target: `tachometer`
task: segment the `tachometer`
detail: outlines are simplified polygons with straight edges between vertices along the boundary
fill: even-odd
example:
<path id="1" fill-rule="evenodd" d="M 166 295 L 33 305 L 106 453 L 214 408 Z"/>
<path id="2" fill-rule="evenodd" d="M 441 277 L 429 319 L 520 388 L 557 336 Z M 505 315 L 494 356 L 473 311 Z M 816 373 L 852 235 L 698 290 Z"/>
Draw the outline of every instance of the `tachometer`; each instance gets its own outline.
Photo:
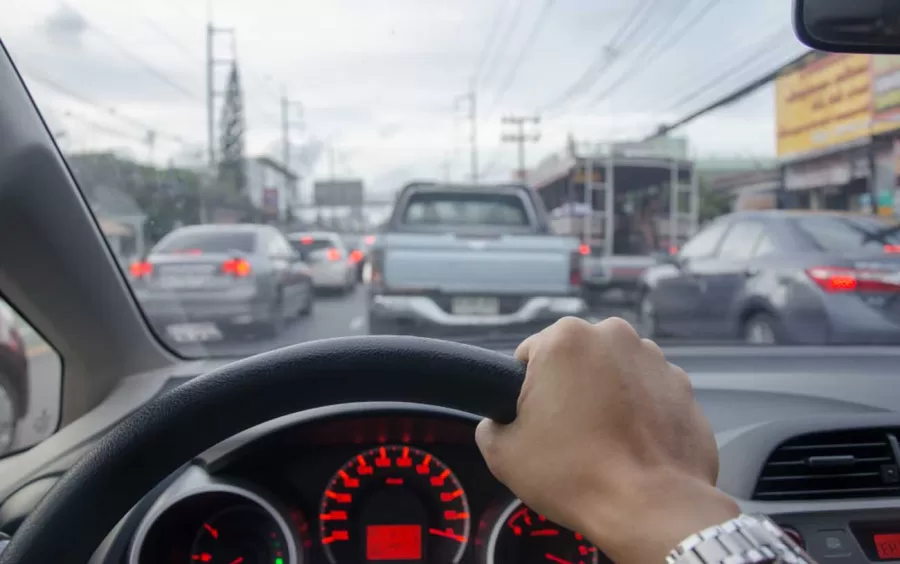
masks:
<path id="1" fill-rule="evenodd" d="M 247 504 L 228 508 L 206 520 L 196 534 L 192 544 L 191 562 L 218 564 L 284 564 L 286 560 L 286 540 L 279 527 L 266 512 L 256 506 Z"/>
<path id="2" fill-rule="evenodd" d="M 457 564 L 464 553 L 470 532 L 470 516 L 466 495 L 456 477 L 446 465 L 429 453 L 409 446 L 387 445 L 363 452 L 342 466 L 331 480 L 323 496 L 319 518 L 321 541 L 326 554 L 332 564 L 348 564 L 371 561 L 428 562 L 434 564 Z"/>
<path id="3" fill-rule="evenodd" d="M 520 500 L 515 500 L 501 512 L 488 538 L 486 549 L 486 564 L 516 563 L 521 564 L 612 564 L 605 556 L 579 533 L 575 533 L 556 524 L 525 506 Z"/>

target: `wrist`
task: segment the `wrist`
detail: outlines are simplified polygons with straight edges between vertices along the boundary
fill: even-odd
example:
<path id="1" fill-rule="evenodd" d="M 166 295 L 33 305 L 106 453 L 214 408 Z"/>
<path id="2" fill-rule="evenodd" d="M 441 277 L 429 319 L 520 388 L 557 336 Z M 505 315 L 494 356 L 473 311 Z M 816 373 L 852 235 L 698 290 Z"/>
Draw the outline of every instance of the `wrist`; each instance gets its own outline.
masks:
<path id="1" fill-rule="evenodd" d="M 622 488 L 615 494 L 615 499 L 601 499 L 587 495 L 579 513 L 577 526 L 586 536 L 615 562 L 626 564 L 630 562 L 665 562 L 666 555 L 690 535 L 739 516 L 741 510 L 731 498 L 714 487 L 698 479 L 661 472 L 633 480 L 630 486 Z"/>

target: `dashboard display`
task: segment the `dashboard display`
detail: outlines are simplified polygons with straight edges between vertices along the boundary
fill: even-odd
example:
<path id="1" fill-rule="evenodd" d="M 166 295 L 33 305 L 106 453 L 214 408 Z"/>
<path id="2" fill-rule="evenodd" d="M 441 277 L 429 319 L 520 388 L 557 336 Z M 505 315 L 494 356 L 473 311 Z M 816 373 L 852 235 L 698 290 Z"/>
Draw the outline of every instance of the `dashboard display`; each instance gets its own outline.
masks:
<path id="1" fill-rule="evenodd" d="M 262 510 L 253 505 L 243 505 L 229 508 L 207 519 L 196 533 L 191 552 L 191 562 L 199 562 L 238 564 L 285 564 L 286 542 L 277 524 Z"/>
<path id="2" fill-rule="evenodd" d="M 896 560 L 900 559 L 900 533 L 890 533 L 886 534 L 875 534 L 873 538 L 878 557 L 884 560 Z"/>
<path id="3" fill-rule="evenodd" d="M 386 445 L 362 452 L 344 464 L 329 482 L 320 505 L 320 539 L 325 553 L 332 564 L 351 564 L 355 562 L 428 562 L 434 564 L 458 564 L 468 543 L 471 521 L 467 497 L 455 474 L 441 461 L 428 452 L 406 445 Z"/>
<path id="4" fill-rule="evenodd" d="M 559 526 L 526 506 L 516 499 L 500 514 L 489 537 L 487 545 L 487 564 L 517 563 L 522 564 L 605 564 L 612 563 L 582 535 Z"/>

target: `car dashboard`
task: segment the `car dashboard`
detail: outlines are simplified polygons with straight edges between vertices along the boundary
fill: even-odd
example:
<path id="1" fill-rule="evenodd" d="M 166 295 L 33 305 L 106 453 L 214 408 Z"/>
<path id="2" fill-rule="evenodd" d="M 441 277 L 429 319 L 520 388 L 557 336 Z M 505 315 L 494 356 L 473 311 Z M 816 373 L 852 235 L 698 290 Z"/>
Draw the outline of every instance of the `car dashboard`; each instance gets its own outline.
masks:
<path id="1" fill-rule="evenodd" d="M 555 526 L 521 504 L 489 472 L 473 440 L 477 416 L 434 406 L 372 402 L 331 406 L 290 415 L 247 430 L 199 454 L 157 486 L 118 523 L 97 550 L 91 563 L 291 563 L 416 562 L 500 564 L 518 562 L 574 564 L 609 561 L 579 534 Z M 787 529 L 818 562 L 900 562 L 900 386 L 896 385 L 899 356 L 894 350 L 854 349 L 767 350 L 765 356 L 751 349 L 674 349 L 666 350 L 667 356 L 691 375 L 696 397 L 714 430 L 720 453 L 719 489 L 733 497 L 745 512 L 765 514 Z M 55 481 L 111 427 L 145 401 L 217 366 L 212 360 L 178 366 L 178 371 L 134 376 L 92 413 L 17 458 L 0 460 L 0 530 L 12 533 Z"/>
<path id="2" fill-rule="evenodd" d="M 140 517 L 128 548 L 128 564 L 199 562 L 235 564 L 335 564 L 371 562 L 511 563 L 534 562 L 586 564 L 610 562 L 580 534 L 564 529 L 526 507 L 491 475 L 474 442 L 475 418 L 454 412 L 385 406 L 363 414 L 337 413 L 277 430 L 242 445 L 223 445 L 180 471 Z"/>

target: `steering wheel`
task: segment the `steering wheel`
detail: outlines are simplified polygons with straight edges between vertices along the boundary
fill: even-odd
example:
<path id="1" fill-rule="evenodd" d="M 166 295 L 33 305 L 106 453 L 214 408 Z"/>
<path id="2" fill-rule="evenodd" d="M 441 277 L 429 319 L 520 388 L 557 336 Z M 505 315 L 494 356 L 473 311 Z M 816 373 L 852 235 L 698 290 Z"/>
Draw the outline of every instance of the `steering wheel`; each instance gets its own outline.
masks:
<path id="1" fill-rule="evenodd" d="M 147 403 L 108 433 L 62 477 L 25 520 L 0 558 L 0 564 L 85 563 L 121 518 L 157 484 L 202 451 L 246 429 L 281 416 L 314 408 L 353 402 L 398 401 L 453 408 L 505 422 L 512 422 L 525 372 L 524 364 L 509 356 L 466 345 L 423 338 L 379 336 L 339 338 L 296 345 L 241 360 L 194 379 Z"/>

